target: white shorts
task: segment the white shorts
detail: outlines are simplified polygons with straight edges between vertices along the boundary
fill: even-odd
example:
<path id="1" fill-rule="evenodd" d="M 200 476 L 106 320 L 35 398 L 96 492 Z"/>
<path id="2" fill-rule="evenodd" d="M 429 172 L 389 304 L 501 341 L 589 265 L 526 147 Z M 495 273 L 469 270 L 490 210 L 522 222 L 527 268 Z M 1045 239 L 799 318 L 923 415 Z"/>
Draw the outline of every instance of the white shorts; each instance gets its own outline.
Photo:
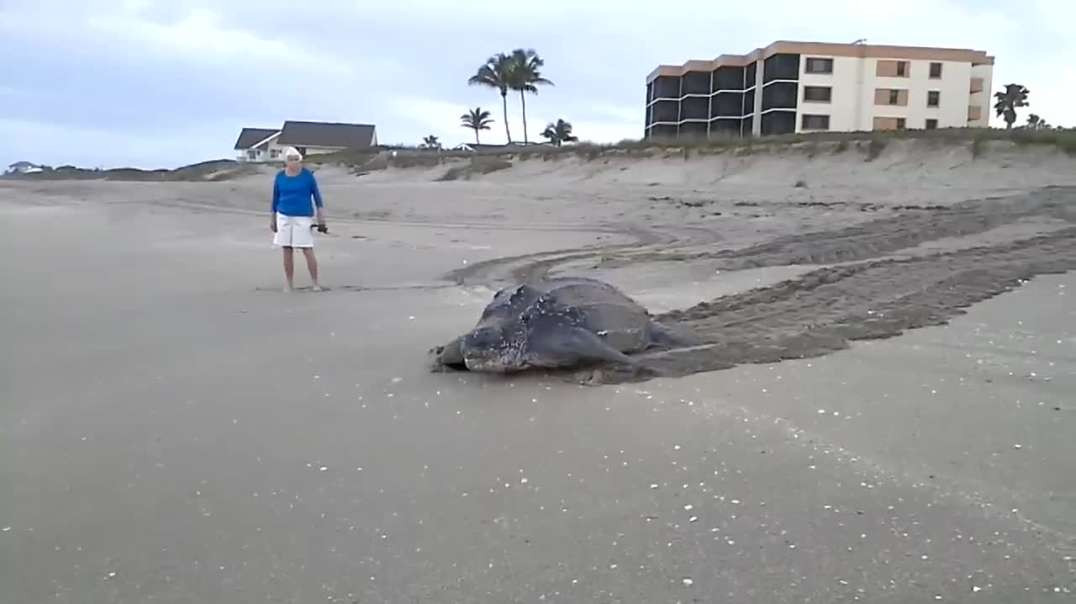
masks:
<path id="1" fill-rule="evenodd" d="M 274 245 L 284 247 L 313 248 L 314 242 L 311 227 L 313 223 L 313 218 L 308 216 L 289 216 L 277 213 L 276 218 L 277 229 L 273 241 Z"/>

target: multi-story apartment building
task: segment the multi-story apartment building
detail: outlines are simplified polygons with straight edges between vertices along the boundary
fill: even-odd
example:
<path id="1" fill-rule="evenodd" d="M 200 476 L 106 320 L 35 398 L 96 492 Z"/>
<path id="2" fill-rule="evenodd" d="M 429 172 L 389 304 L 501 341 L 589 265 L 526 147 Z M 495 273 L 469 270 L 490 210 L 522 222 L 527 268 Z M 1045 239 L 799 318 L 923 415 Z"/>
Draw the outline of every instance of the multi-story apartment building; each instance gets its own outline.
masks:
<path id="1" fill-rule="evenodd" d="M 994 57 L 977 50 L 857 44 L 808 43 L 779 41 L 745 55 L 722 55 L 713 60 L 691 60 L 680 66 L 659 65 L 647 78 L 645 137 L 657 139 L 691 139 L 785 134 L 795 132 L 988 127 Z"/>

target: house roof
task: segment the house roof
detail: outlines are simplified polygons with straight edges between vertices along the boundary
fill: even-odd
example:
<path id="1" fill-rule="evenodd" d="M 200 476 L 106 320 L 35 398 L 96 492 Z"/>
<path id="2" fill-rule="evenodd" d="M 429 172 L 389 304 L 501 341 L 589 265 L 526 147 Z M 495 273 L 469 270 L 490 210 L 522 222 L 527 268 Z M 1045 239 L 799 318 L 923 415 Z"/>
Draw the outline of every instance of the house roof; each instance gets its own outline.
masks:
<path id="1" fill-rule="evenodd" d="M 286 121 L 277 142 L 282 145 L 351 148 L 366 148 L 374 145 L 374 125 L 368 124 L 357 124 L 295 121 Z"/>
<path id="2" fill-rule="evenodd" d="M 276 129 L 256 128 L 243 128 L 240 133 L 235 145 L 234 149 L 239 150 L 244 149 L 248 149 L 280 131 Z"/>
<path id="3" fill-rule="evenodd" d="M 487 144 L 465 143 L 460 146 L 465 146 L 475 151 L 511 152 L 538 147 L 546 147 L 551 145 L 545 142 L 533 142 L 525 144 L 520 142 L 513 142 L 509 144 Z"/>
<path id="4" fill-rule="evenodd" d="M 37 165 L 31 162 L 27 161 L 18 161 L 9 165 L 9 168 L 16 169 L 37 167 Z"/>

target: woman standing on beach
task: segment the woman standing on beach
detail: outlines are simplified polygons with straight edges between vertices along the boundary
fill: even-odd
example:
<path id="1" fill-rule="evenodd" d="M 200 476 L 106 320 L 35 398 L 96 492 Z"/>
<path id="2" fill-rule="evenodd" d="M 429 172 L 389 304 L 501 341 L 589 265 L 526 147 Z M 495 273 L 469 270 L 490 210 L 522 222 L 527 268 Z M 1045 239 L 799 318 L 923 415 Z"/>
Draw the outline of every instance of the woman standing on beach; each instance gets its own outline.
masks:
<path id="1" fill-rule="evenodd" d="M 270 227 L 274 234 L 274 245 L 282 247 L 286 286 L 285 291 L 292 291 L 294 268 L 293 250 L 297 247 L 303 250 L 314 291 L 322 291 L 318 279 L 318 268 L 313 246 L 312 224 L 316 212 L 319 232 L 327 232 L 321 196 L 313 173 L 302 166 L 302 154 L 292 146 L 284 152 L 285 168 L 277 173 L 274 181 Z"/>

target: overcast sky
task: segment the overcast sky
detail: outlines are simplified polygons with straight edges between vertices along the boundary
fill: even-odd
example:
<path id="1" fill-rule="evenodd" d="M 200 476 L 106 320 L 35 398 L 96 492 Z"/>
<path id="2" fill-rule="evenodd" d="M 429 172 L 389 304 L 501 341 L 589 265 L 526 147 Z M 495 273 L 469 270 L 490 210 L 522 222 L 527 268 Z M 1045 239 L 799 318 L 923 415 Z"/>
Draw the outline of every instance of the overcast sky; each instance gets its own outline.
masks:
<path id="1" fill-rule="evenodd" d="M 872 14 L 876 3 L 857 0 L 770 0 L 765 3 L 683 0 L 630 5 L 628 0 L 545 0 L 541 2 L 400 0 L 320 0 L 311 3 L 271 0 L 229 0 L 218 3 L 196 0 L 0 0 L 0 166 L 24 159 L 53 165 L 171 167 L 210 158 L 229 157 L 240 126 L 277 127 L 286 119 L 376 123 L 381 143 L 418 143 L 423 135 L 436 134 L 448 147 L 474 138 L 458 125 L 460 113 L 479 104 L 498 120 L 483 142 L 503 142 L 500 97 L 492 90 L 467 86 L 467 79 L 489 54 L 520 47 L 535 48 L 546 61 L 545 75 L 556 83 L 528 99 L 529 134 L 533 140 L 549 121 L 565 117 L 583 140 L 614 141 L 642 136 L 646 74 L 656 65 L 747 52 L 776 40 L 882 43 L 976 48 L 995 54 L 995 89 L 1012 80 L 1028 86 L 1033 110 L 1052 123 L 1076 126 L 1076 38 L 1072 34 L 1076 4 L 1063 0 L 1030 0 L 1022 3 L 987 0 L 907 0 L 885 3 L 886 15 Z M 521 135 L 518 95 L 509 97 L 509 118 L 515 139 Z"/>

